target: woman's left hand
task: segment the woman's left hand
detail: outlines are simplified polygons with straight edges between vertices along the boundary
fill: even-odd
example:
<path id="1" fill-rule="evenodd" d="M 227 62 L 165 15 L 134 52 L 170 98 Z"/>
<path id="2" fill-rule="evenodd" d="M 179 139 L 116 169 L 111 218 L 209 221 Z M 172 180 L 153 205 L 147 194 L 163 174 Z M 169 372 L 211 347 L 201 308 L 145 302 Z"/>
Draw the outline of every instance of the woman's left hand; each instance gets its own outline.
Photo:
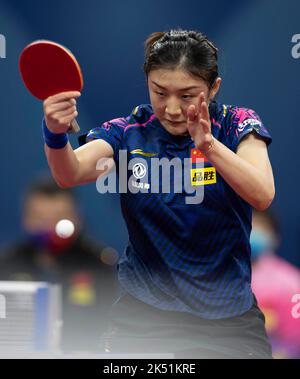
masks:
<path id="1" fill-rule="evenodd" d="M 211 125 L 209 111 L 207 103 L 206 103 L 203 91 L 200 95 L 198 113 L 195 105 L 190 105 L 187 110 L 187 125 L 188 131 L 195 144 L 196 148 L 204 152 L 211 146 L 213 139 L 211 132 Z"/>

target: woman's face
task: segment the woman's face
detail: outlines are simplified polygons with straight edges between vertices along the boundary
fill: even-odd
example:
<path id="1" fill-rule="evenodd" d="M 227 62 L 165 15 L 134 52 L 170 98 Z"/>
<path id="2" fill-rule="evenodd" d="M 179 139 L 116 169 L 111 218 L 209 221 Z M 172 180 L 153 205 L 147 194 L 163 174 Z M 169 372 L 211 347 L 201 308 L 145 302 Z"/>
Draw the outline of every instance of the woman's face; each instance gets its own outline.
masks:
<path id="1" fill-rule="evenodd" d="M 198 110 L 200 94 L 203 92 L 207 103 L 214 97 L 219 87 L 221 79 L 219 77 L 216 84 L 210 92 L 207 83 L 200 78 L 196 78 L 185 71 L 181 69 L 176 69 L 172 70 L 168 69 L 157 69 L 150 71 L 148 78 L 148 83 L 150 98 L 154 113 L 164 128 L 172 135 L 185 135 L 187 132 L 187 110 L 190 105 L 194 104 Z"/>

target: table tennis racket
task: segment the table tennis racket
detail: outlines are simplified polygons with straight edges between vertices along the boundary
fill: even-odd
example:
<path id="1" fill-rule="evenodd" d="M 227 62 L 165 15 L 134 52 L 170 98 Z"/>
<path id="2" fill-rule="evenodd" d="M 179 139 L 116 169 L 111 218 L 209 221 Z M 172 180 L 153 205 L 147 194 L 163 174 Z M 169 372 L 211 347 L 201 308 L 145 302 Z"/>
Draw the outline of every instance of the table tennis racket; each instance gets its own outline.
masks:
<path id="1" fill-rule="evenodd" d="M 26 87 L 32 95 L 40 100 L 44 100 L 51 96 L 62 92 L 71 91 L 81 91 L 83 87 L 83 78 L 80 66 L 72 53 L 62 45 L 48 40 L 38 40 L 25 47 L 20 56 L 19 65 L 21 76 Z M 75 118 L 71 123 L 69 132 L 78 132 L 80 128 Z"/>

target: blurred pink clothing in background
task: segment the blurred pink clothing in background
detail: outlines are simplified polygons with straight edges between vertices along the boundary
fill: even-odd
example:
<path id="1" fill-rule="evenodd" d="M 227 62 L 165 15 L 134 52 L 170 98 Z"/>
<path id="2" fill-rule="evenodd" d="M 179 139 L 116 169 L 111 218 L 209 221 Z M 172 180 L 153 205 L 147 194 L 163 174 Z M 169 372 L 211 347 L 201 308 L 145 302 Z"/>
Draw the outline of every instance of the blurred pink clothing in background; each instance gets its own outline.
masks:
<path id="1" fill-rule="evenodd" d="M 258 301 L 258 303 L 266 318 L 266 328 L 272 345 L 274 358 L 300 358 L 300 308 L 299 304 L 300 300 L 300 271 L 295 267 L 283 259 L 271 253 L 262 255 L 255 263 L 252 269 L 252 285 L 253 291 Z"/>

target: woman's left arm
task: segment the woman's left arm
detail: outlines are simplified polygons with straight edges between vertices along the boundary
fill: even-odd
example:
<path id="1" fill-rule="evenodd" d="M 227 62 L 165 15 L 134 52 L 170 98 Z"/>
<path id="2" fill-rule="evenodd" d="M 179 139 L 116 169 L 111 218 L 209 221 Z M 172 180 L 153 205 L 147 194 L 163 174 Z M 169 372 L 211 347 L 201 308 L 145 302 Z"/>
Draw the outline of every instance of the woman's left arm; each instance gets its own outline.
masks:
<path id="1" fill-rule="evenodd" d="M 204 93 L 200 97 L 200 104 L 198 114 L 194 105 L 190 106 L 188 110 L 188 130 L 195 143 L 196 148 L 200 149 L 214 166 L 218 172 L 237 194 L 257 210 L 261 211 L 267 209 L 272 202 L 275 195 L 275 190 L 274 179 L 271 165 L 269 160 L 266 143 L 253 132 L 245 136 L 239 143 L 236 154 L 216 139 L 212 139 L 210 118 L 207 104 L 204 100 Z"/>
<path id="2" fill-rule="evenodd" d="M 212 148 L 205 154 L 208 159 L 215 167 L 218 172 L 233 189 L 236 193 L 256 209 L 260 211 L 267 209 L 272 202 L 275 195 L 275 190 L 274 179 L 271 165 L 269 160 L 266 143 L 261 138 L 257 137 L 254 133 L 250 133 L 242 139 L 238 146 L 236 154 L 220 142 L 215 140 Z"/>

